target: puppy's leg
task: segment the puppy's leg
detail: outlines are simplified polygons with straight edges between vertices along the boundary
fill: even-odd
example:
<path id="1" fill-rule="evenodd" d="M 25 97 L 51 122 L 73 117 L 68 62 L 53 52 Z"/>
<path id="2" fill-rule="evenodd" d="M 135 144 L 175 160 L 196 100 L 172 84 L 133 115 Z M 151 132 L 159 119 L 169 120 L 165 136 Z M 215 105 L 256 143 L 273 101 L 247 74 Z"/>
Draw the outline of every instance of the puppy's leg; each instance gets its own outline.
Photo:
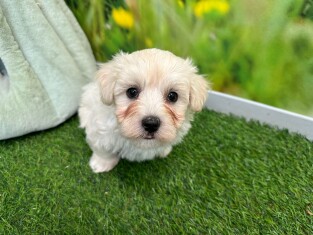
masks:
<path id="1" fill-rule="evenodd" d="M 163 153 L 160 154 L 160 157 L 163 158 L 167 157 L 167 156 L 172 150 L 172 146 L 168 146 L 170 147 L 165 148 L 163 152 Z"/>
<path id="2" fill-rule="evenodd" d="M 109 153 L 96 154 L 94 151 L 89 162 L 89 164 L 94 173 L 96 173 L 107 172 L 111 170 L 116 166 L 119 161 L 119 157 L 114 155 L 108 154 Z"/>

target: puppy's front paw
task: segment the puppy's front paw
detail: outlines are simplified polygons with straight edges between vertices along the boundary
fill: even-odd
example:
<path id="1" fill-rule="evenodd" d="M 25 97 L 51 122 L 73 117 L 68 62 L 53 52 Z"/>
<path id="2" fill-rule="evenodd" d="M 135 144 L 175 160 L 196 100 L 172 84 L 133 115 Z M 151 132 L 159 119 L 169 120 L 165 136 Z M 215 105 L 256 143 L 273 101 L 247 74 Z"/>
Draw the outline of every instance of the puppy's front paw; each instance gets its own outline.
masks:
<path id="1" fill-rule="evenodd" d="M 111 170 L 116 166 L 119 161 L 119 158 L 117 157 L 112 157 L 112 156 L 109 158 L 97 156 L 94 152 L 90 160 L 89 164 L 93 172 L 96 173 L 107 172 Z"/>

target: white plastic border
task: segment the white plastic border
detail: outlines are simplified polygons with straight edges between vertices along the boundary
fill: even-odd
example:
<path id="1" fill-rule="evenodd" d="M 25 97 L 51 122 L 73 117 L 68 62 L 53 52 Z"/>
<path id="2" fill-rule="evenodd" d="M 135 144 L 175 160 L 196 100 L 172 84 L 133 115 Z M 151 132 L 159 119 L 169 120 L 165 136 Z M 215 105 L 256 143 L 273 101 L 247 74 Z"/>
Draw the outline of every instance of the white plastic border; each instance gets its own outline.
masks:
<path id="1" fill-rule="evenodd" d="M 268 124 L 271 126 L 276 127 L 280 129 L 287 129 L 291 132 L 298 133 L 313 141 L 313 118 L 273 107 L 256 102 L 222 93 L 213 91 L 209 91 L 209 97 L 205 104 L 205 106 L 207 109 L 222 113 L 229 114 L 245 118 L 247 120 L 256 120 L 262 123 Z"/>

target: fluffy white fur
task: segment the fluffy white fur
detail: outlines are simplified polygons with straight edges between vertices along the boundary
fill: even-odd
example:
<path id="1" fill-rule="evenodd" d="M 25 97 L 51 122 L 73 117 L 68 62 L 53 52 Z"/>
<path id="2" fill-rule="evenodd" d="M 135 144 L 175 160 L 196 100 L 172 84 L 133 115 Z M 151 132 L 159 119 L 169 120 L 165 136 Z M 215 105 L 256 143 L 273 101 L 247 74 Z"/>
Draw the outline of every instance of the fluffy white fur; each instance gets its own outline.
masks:
<path id="1" fill-rule="evenodd" d="M 96 75 L 96 79 L 84 87 L 79 111 L 80 127 L 85 128 L 87 141 L 93 152 L 89 165 L 95 173 L 110 171 L 118 162 L 120 158 L 136 161 L 150 160 L 156 157 L 165 157 L 172 151 L 172 146 L 180 142 L 190 129 L 193 113 L 201 110 L 207 95 L 208 86 L 204 78 L 197 74 L 197 70 L 189 59 L 182 59 L 169 52 L 156 49 L 148 49 L 128 54 L 122 53 L 118 54 L 110 61 L 102 65 Z M 160 126 L 156 132 L 149 133 L 143 128 L 142 121 L 147 116 L 159 117 Z M 126 91 L 130 88 L 136 88 L 140 94 L 135 98 L 129 98 Z M 171 102 L 168 98 L 169 92 L 175 92 L 178 96 L 177 101 Z"/>

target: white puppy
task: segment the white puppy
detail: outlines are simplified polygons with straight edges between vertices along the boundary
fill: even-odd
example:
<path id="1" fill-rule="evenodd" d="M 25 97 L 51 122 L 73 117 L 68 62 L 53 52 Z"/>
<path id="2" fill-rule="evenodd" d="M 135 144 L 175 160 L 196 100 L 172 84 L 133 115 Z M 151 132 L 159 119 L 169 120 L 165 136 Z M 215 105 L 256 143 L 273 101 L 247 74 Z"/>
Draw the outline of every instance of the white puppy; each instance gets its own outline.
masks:
<path id="1" fill-rule="evenodd" d="M 116 55 L 110 62 L 103 64 L 97 73 L 95 81 L 85 86 L 79 110 L 80 126 L 86 130 L 86 139 L 93 152 L 90 162 L 91 169 L 96 173 L 110 171 L 118 162 L 120 158 L 136 161 L 150 160 L 157 156 L 164 157 L 170 153 L 172 146 L 180 142 L 189 130 L 194 112 L 201 110 L 206 99 L 208 86 L 203 77 L 197 74 L 197 69 L 189 59 L 182 59 L 169 52 L 156 49 L 146 49 L 129 54 L 121 53 Z"/>

